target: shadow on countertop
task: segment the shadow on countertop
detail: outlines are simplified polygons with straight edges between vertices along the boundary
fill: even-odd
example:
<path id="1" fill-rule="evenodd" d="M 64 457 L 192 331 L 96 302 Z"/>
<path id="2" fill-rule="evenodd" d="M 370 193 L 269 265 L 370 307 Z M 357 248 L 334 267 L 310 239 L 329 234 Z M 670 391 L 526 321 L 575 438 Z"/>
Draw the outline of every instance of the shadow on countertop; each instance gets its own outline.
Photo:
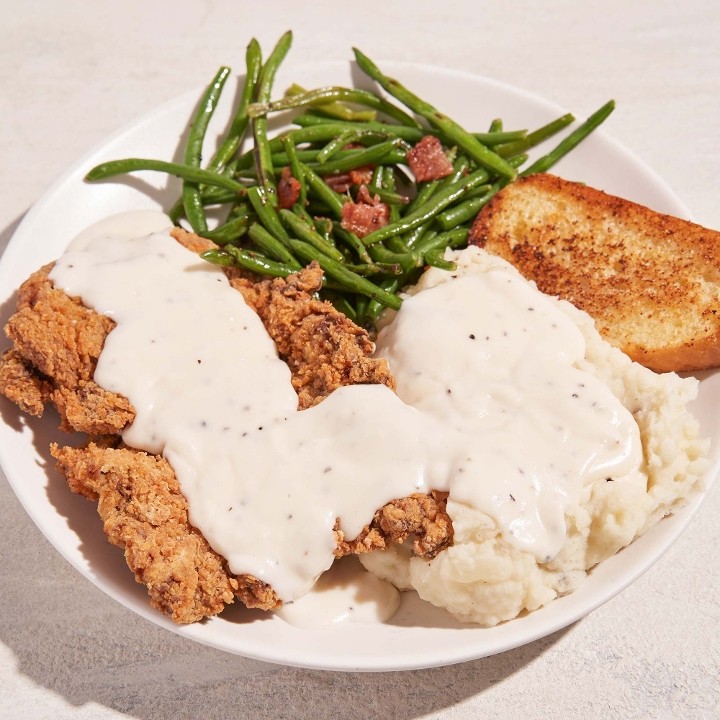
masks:
<path id="1" fill-rule="evenodd" d="M 0 611 L 6 622 L 0 623 L 0 640 L 13 652 L 17 671 L 38 686 L 38 706 L 46 696 L 42 688 L 65 700 L 72 709 L 92 706 L 101 718 L 103 708 L 140 720 L 160 718 L 312 718 L 316 720 L 339 720 L 376 717 L 409 720 L 441 711 L 489 689 L 530 664 L 563 636 L 568 629 L 503 654 L 448 667 L 395 673 L 337 673 L 274 665 L 235 656 L 189 641 L 140 618 L 111 599 L 78 574 L 53 551 L 17 501 L 7 483 L 0 483 L 0 499 L 5 515 L 0 541 L 0 552 L 3 589 Z"/>

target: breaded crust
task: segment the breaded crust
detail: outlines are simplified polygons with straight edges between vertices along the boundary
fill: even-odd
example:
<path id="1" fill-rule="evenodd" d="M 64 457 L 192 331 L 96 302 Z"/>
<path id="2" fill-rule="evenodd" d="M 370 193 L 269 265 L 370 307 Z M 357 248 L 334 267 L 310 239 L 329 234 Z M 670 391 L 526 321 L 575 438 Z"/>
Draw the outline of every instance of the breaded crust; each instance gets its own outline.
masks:
<path id="1" fill-rule="evenodd" d="M 371 523 L 367 525 L 355 539 L 347 541 L 338 526 L 336 533 L 339 541 L 336 553 L 338 557 L 349 554 L 360 554 L 386 548 L 390 545 L 402 543 L 411 537 L 414 555 L 427 559 L 432 559 L 440 552 L 451 545 L 453 540 L 453 529 L 452 522 L 446 510 L 448 492 L 433 491 L 428 494 L 417 493 L 404 498 L 396 499 L 377 510 Z"/>
<path id="2" fill-rule="evenodd" d="M 106 336 L 114 326 L 113 321 L 83 306 L 80 301 L 53 287 L 48 277 L 51 268 L 48 264 L 29 277 L 19 288 L 16 312 L 8 321 L 4 331 L 14 345 L 0 360 L 0 391 L 31 415 L 42 416 L 46 404 L 52 403 L 60 412 L 62 429 L 97 435 L 120 433 L 134 418 L 134 410 L 126 398 L 103 389 L 94 382 L 93 376 Z"/>
<path id="3" fill-rule="evenodd" d="M 511 262 L 524 276 L 535 281 L 542 292 L 566 299 L 593 316 L 601 334 L 633 359 L 656 371 L 688 371 L 720 366 L 720 233 L 580 184 L 544 173 L 522 178 L 507 186 L 479 213 L 471 229 L 469 241 Z"/>
<path id="4" fill-rule="evenodd" d="M 218 613 L 237 597 L 246 606 L 270 611 L 281 603 L 271 587 L 251 575 L 233 575 L 224 560 L 188 521 L 188 507 L 173 469 L 165 459 L 123 446 L 119 436 L 136 414 L 127 399 L 103 389 L 92 380 L 103 344 L 114 323 L 51 285 L 50 264 L 31 276 L 19 289 L 17 310 L 5 328 L 14 345 L 0 359 L 0 392 L 30 414 L 41 417 L 47 404 L 55 406 L 61 417 L 61 430 L 85 432 L 94 438 L 81 448 L 52 446 L 51 450 L 72 491 L 95 502 L 109 541 L 123 549 L 126 561 L 139 583 L 146 584 L 152 605 L 178 623 L 189 623 Z M 259 315 L 284 360 L 288 363 L 300 410 L 310 407 L 344 384 L 381 383 L 394 389 L 394 380 L 386 360 L 372 358 L 374 347 L 367 333 L 314 293 L 322 287 L 322 270 L 315 264 L 286 279 L 259 279 L 230 269 L 230 281 Z M 452 524 L 445 510 L 446 494 L 435 493 L 395 499 L 379 510 L 356 539 L 345 538 L 339 518 L 336 525 L 336 556 L 366 552 L 413 537 L 416 554 L 430 558 L 452 542 Z M 172 235 L 195 253 L 214 246 L 209 241 L 177 228 Z"/>
<path id="5" fill-rule="evenodd" d="M 267 584 L 250 575 L 235 577 L 228 570 L 224 559 L 214 552 L 200 532 L 189 523 L 187 502 L 172 468 L 164 458 L 122 447 L 114 447 L 112 442 L 91 442 L 83 448 L 51 446 L 51 451 L 71 490 L 97 503 L 104 530 L 110 542 L 122 548 L 128 565 L 139 583 L 146 585 L 152 605 L 180 624 L 191 623 L 220 612 L 238 596 L 246 606 L 269 610 L 279 605 L 278 598 Z"/>

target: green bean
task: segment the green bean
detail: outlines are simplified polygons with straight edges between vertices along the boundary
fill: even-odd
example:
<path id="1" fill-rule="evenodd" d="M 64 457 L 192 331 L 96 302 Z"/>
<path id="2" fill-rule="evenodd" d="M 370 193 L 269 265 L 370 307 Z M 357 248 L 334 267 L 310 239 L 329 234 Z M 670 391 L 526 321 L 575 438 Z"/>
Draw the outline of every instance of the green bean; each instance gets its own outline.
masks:
<path id="1" fill-rule="evenodd" d="M 541 172 L 545 172 L 549 169 L 574 148 L 604 121 L 611 114 L 615 107 L 614 101 L 610 100 L 594 113 L 574 131 L 560 142 L 554 150 L 538 159 L 529 167 L 522 172 L 523 176 Z"/>
<path id="2" fill-rule="evenodd" d="M 497 153 L 506 158 L 526 151 L 559 132 L 576 120 L 572 114 L 568 113 L 555 119 L 530 133 L 524 138 L 495 148 Z"/>
<path id="3" fill-rule="evenodd" d="M 246 187 L 242 185 L 242 192 L 240 196 L 236 193 L 224 188 L 214 186 L 210 186 L 203 184 L 201 187 L 201 196 L 204 207 L 232 203 L 243 197 Z M 171 219 L 176 211 L 178 214 L 174 217 L 181 217 L 183 209 L 182 204 L 182 198 L 180 198 L 180 202 L 175 204 L 169 213 Z"/>
<path id="4" fill-rule="evenodd" d="M 375 140 L 378 142 L 393 139 L 391 133 L 382 133 L 381 132 L 359 129 L 347 130 L 338 135 L 331 140 L 317 153 L 316 162 L 322 164 L 331 158 L 331 157 L 351 143 L 361 141 Z"/>
<path id="5" fill-rule="evenodd" d="M 386 292 L 382 288 L 363 277 L 349 270 L 342 264 L 335 261 L 309 245 L 301 241 L 290 239 L 292 248 L 298 256 L 309 262 L 315 260 L 327 275 L 342 283 L 349 290 L 376 300 L 388 307 L 398 310 L 401 304 L 400 298 L 396 295 Z"/>
<path id="6" fill-rule="evenodd" d="M 200 167 L 201 163 L 203 146 L 208 125 L 217 105 L 223 87 L 230 72 L 230 68 L 222 66 L 218 71 L 203 95 L 190 125 L 184 156 L 184 164 L 193 167 Z M 202 202 L 199 188 L 197 183 L 183 179 L 182 197 L 185 214 L 194 231 L 200 233 L 207 231 L 207 221 Z"/>
<path id="7" fill-rule="evenodd" d="M 292 205 L 292 211 L 296 216 L 300 218 L 306 222 L 308 226 L 312 227 L 314 231 L 318 232 L 316 226 L 315 222 L 313 218 L 304 206 L 302 206 L 299 202 Z M 323 238 L 324 241 L 329 242 L 324 236 Z"/>
<path id="8" fill-rule="evenodd" d="M 455 160 L 453 164 L 453 172 L 449 175 L 441 180 L 440 187 L 446 186 L 455 182 L 456 182 L 466 175 L 471 170 L 471 162 L 466 156 L 460 155 Z"/>
<path id="9" fill-rule="evenodd" d="M 247 189 L 244 185 L 224 175 L 200 168 L 187 165 L 159 160 L 140 158 L 128 158 L 126 159 L 105 162 L 94 167 L 86 174 L 85 179 L 89 181 L 101 180 L 131 172 L 142 171 L 157 171 L 166 173 L 195 183 L 219 187 L 231 191 L 235 198 L 245 196 Z"/>
<path id="10" fill-rule="evenodd" d="M 434 235 L 417 244 L 415 251 L 423 258 L 427 253 L 438 249 L 439 248 L 443 250 L 447 247 L 458 247 L 464 243 L 469 232 L 469 228 L 455 228 L 455 229 Z"/>
<path id="11" fill-rule="evenodd" d="M 314 127 L 323 127 L 332 124 L 337 126 L 336 134 L 356 128 L 364 128 L 370 131 L 391 133 L 411 143 L 416 143 L 426 135 L 439 135 L 438 131 L 431 128 L 424 128 L 379 122 L 380 121 L 343 121 L 333 122 L 322 116 L 305 113 L 293 119 L 293 123 L 307 129 Z M 483 144 L 492 146 L 507 143 L 525 138 L 528 133 L 526 129 L 509 131 L 491 131 L 471 134 Z"/>
<path id="12" fill-rule="evenodd" d="M 448 209 L 441 213 L 436 217 L 436 221 L 443 230 L 447 230 L 472 220 L 477 214 L 499 190 L 506 183 L 497 183 L 493 185 L 483 186 L 484 192 L 480 195 L 468 199 L 462 203 Z"/>
<path id="13" fill-rule="evenodd" d="M 202 252 L 200 258 L 213 264 L 225 267 L 237 266 L 258 274 L 276 277 L 286 277 L 294 272 L 294 269 L 269 259 L 258 253 L 229 245 L 221 249 L 213 249 Z"/>
<path id="14" fill-rule="evenodd" d="M 331 101 L 310 105 L 315 109 L 310 112 L 315 112 L 327 119 L 346 121 L 360 121 L 358 122 L 373 121 L 377 116 L 377 111 L 370 109 L 361 110 L 353 108 L 344 102 L 338 101 Z M 296 83 L 294 83 L 285 92 L 285 97 L 300 95 L 307 92 L 304 88 Z"/>
<path id="15" fill-rule="evenodd" d="M 400 219 L 401 211 L 401 205 L 407 205 L 410 199 L 396 193 L 397 185 L 393 166 L 384 166 L 380 165 L 374 170 L 372 184 L 367 188 L 371 195 L 376 196 L 388 206 L 389 212 L 389 222 L 396 222 Z M 407 250 L 402 242 L 398 237 L 388 239 L 389 248 L 394 251 L 403 252 Z"/>
<path id="16" fill-rule="evenodd" d="M 339 219 L 342 214 L 342 207 L 348 199 L 331 189 L 320 176 L 311 168 L 307 165 L 300 163 L 305 178 L 309 189 L 326 205 L 333 216 Z"/>
<path id="17" fill-rule="evenodd" d="M 392 167 L 385 167 L 378 175 L 381 186 L 377 188 L 378 194 L 381 200 L 389 205 L 390 222 L 395 222 L 399 220 L 400 216 L 400 206 L 408 203 L 408 198 L 395 192 L 396 188 L 396 182 L 394 172 Z"/>
<path id="18" fill-rule="evenodd" d="M 415 281 L 422 270 L 419 268 L 411 271 L 401 276 L 386 279 L 378 283 L 386 292 L 395 293 L 403 287 Z M 362 317 L 358 317 L 358 322 L 363 322 L 369 325 L 374 325 L 386 307 L 375 300 L 370 300 L 366 305 L 363 311 Z"/>
<path id="19" fill-rule="evenodd" d="M 480 168 L 434 195 L 424 204 L 420 206 L 413 212 L 402 217 L 400 222 L 389 224 L 363 237 L 363 242 L 367 245 L 375 243 L 397 234 L 401 234 L 411 230 L 429 220 L 442 210 L 460 198 L 472 189 L 486 182 L 489 177 L 487 170 Z"/>
<path id="20" fill-rule="evenodd" d="M 307 193 L 307 184 L 304 172 L 297 155 L 296 148 L 287 134 L 283 139 L 283 143 L 288 160 L 289 167 L 294 178 L 298 181 L 300 187 L 298 203 L 304 208 L 306 203 Z"/>
<path id="21" fill-rule="evenodd" d="M 423 183 L 419 188 L 415 197 L 408 204 L 405 209 L 404 215 L 409 215 L 415 212 L 417 208 L 423 206 L 428 201 L 438 188 L 440 184 L 438 180 Z"/>
<path id="22" fill-rule="evenodd" d="M 249 122 L 247 107 L 254 95 L 262 66 L 261 50 L 257 40 L 252 39 L 246 48 L 246 73 L 243 88 L 236 112 L 227 135 L 209 163 L 208 168 L 215 171 L 222 170 L 236 153 L 243 141 Z"/>
<path id="23" fill-rule="evenodd" d="M 281 209 L 279 212 L 280 219 L 286 226 L 290 230 L 300 239 L 311 245 L 315 248 L 329 257 L 341 263 L 344 261 L 344 257 L 340 251 L 325 241 L 321 235 L 315 231 L 314 227 L 309 226 L 306 222 L 291 211 L 286 209 Z"/>
<path id="24" fill-rule="evenodd" d="M 472 133 L 473 136 L 483 144 L 490 147 L 494 147 L 503 144 L 524 139 L 528 135 L 528 131 L 524 129 L 523 130 L 505 131 L 492 131 L 485 133 Z"/>
<path id="25" fill-rule="evenodd" d="M 463 149 L 472 159 L 482 166 L 497 173 L 501 176 L 513 179 L 516 175 L 516 171 L 501 157 L 494 152 L 490 150 L 453 120 L 440 112 L 433 106 L 412 93 L 397 81 L 384 75 L 376 65 L 358 49 L 354 48 L 354 52 L 357 63 L 364 72 L 388 92 L 414 112 L 422 116 L 432 125 L 442 131 L 446 137 Z"/>
<path id="26" fill-rule="evenodd" d="M 272 259 L 285 264 L 298 270 L 302 267 L 285 245 L 258 223 L 253 223 L 248 230 L 248 235 L 256 246 Z"/>
<path id="27" fill-rule="evenodd" d="M 258 178 L 259 174 L 254 159 L 250 162 L 245 162 L 239 163 L 234 174 L 238 178 Z M 290 158 L 285 150 L 278 152 L 271 152 L 270 157 L 274 175 L 278 175 L 278 169 L 290 164 Z M 315 161 L 317 152 L 315 149 L 301 149 L 295 148 L 295 157 L 300 162 L 316 165 Z M 343 158 L 351 151 L 343 151 Z"/>
<path id="28" fill-rule="evenodd" d="M 365 148 L 337 151 L 335 159 L 322 163 L 315 162 L 317 153 L 315 149 L 305 149 L 295 150 L 297 160 L 311 167 L 320 174 L 327 175 L 345 172 L 368 164 L 385 163 L 390 164 L 404 162 L 406 157 L 403 141 L 399 140 L 392 140 Z M 271 160 L 274 168 L 279 168 L 290 164 L 290 159 L 284 151 L 280 153 L 271 153 Z M 245 178 L 258 178 L 258 173 L 253 166 L 237 171 L 236 177 Z M 275 175 L 279 174 L 274 170 Z"/>
<path id="29" fill-rule="evenodd" d="M 338 158 L 313 166 L 320 175 L 327 175 L 335 173 L 342 173 L 359 167 L 381 163 L 394 163 L 404 161 L 408 147 L 405 142 L 400 139 L 393 139 L 362 149 L 337 152 Z"/>
<path id="30" fill-rule="evenodd" d="M 327 160 L 334 154 L 345 147 L 352 139 L 354 134 L 353 131 L 345 131 L 331 140 L 320 150 L 316 153 L 315 161 L 320 164 L 324 163 Z"/>
<path id="31" fill-rule="evenodd" d="M 327 240 L 327 242 L 337 247 L 336 239 L 333 235 L 333 222 L 330 218 L 324 217 L 316 217 L 311 219 L 318 233 Z"/>
<path id="32" fill-rule="evenodd" d="M 251 118 L 251 123 L 253 130 L 255 159 L 259 183 L 264 189 L 269 202 L 273 205 L 277 205 L 277 194 L 274 179 L 274 172 L 267 134 L 267 115 L 253 116 L 251 112 L 251 106 L 248 106 L 248 114 Z M 260 72 L 257 84 L 256 99 L 257 103 L 264 103 L 269 101 L 276 73 L 279 67 L 290 48 L 292 40 L 292 34 L 289 30 L 280 39 L 274 48 Z"/>
<path id="33" fill-rule="evenodd" d="M 377 195 L 381 201 L 385 203 L 390 207 L 391 213 L 400 206 L 407 205 L 409 201 L 408 197 L 404 195 L 386 190 L 380 187 L 371 185 L 367 188 L 372 195 Z"/>
<path id="34" fill-rule="evenodd" d="M 401 275 L 404 271 L 401 265 L 397 263 L 383 263 L 379 262 L 365 263 L 351 263 L 345 262 L 343 266 L 361 276 L 365 277 L 377 275 Z"/>
<path id="35" fill-rule="evenodd" d="M 361 128 L 380 133 L 388 133 L 412 143 L 419 141 L 425 134 L 434 134 L 430 129 L 420 127 L 416 125 L 406 125 L 386 123 L 378 121 L 349 121 L 331 120 L 325 117 L 308 113 L 304 113 L 292 119 L 293 124 L 299 125 L 304 130 L 308 131 L 312 128 L 318 128 L 318 133 L 320 128 L 332 126 L 339 132 Z"/>
<path id="36" fill-rule="evenodd" d="M 454 271 L 457 267 L 455 262 L 445 260 L 443 256 L 444 254 L 444 249 L 438 248 L 427 252 L 425 256 L 426 263 L 431 266 L 440 269 L 448 271 Z"/>
<path id="37" fill-rule="evenodd" d="M 250 223 L 249 215 L 246 213 L 232 218 L 225 223 L 210 231 L 203 231 L 202 236 L 214 241 L 218 245 L 222 246 L 229 243 L 233 242 L 246 233 Z"/>
<path id="38" fill-rule="evenodd" d="M 405 215 L 410 215 L 415 212 L 422 206 L 441 188 L 447 187 L 448 185 L 461 179 L 468 171 L 470 164 L 468 159 L 464 156 L 459 156 L 455 161 L 453 165 L 453 174 L 440 181 L 432 181 L 423 184 L 415 198 L 410 204 Z M 426 232 L 430 224 L 430 218 L 411 230 L 403 233 L 403 241 L 408 249 L 412 249 Z"/>
<path id="39" fill-rule="evenodd" d="M 466 196 L 466 199 L 456 205 L 450 207 L 438 214 L 435 220 L 445 231 L 469 221 L 475 217 L 478 213 L 500 189 L 507 185 L 509 181 L 502 179 L 491 185 L 479 186 Z M 508 159 L 515 168 L 521 166 L 527 159 L 528 155 L 523 154 Z"/>
<path id="40" fill-rule="evenodd" d="M 379 111 L 410 127 L 420 127 L 419 123 L 412 117 L 396 106 L 390 103 L 371 92 L 357 88 L 331 87 L 326 87 L 289 95 L 279 100 L 271 102 L 258 99 L 258 101 L 250 106 L 249 111 L 251 117 L 265 116 L 269 113 L 306 106 L 315 106 L 336 100 L 343 100 L 367 106 Z"/>
<path id="41" fill-rule="evenodd" d="M 373 261 L 368 251 L 368 249 L 357 235 L 344 229 L 339 223 L 335 222 L 333 225 L 333 231 L 334 235 L 356 253 L 362 262 L 369 263 Z"/>
<path id="42" fill-rule="evenodd" d="M 268 141 L 271 153 L 275 154 L 287 149 L 287 143 L 297 146 L 306 143 L 327 142 L 335 138 L 347 129 L 338 123 L 326 124 L 288 131 Z M 254 150 L 249 150 L 238 158 L 235 170 L 247 169 L 253 165 L 254 159 Z M 306 159 L 312 161 L 316 159 L 317 150 L 307 153 Z"/>
<path id="43" fill-rule="evenodd" d="M 211 249 L 200 253 L 200 257 L 208 262 L 212 263 L 212 264 L 224 267 L 230 267 L 235 264 L 232 256 L 224 249 Z"/>
<path id="44" fill-rule="evenodd" d="M 247 196 L 261 223 L 268 231 L 284 244 L 288 247 L 289 236 L 281 222 L 274 207 L 269 201 L 265 189 L 261 186 L 253 186 L 247 190 Z"/>
<path id="45" fill-rule="evenodd" d="M 413 251 L 399 252 L 395 252 L 383 246 L 381 242 L 368 246 L 368 251 L 373 261 L 388 264 L 395 264 L 400 266 L 404 272 L 421 265 L 422 258 L 421 254 Z"/>
<path id="46" fill-rule="evenodd" d="M 429 231 L 432 220 L 428 220 L 402 235 L 402 240 L 405 246 L 408 250 L 413 251 L 419 242 L 427 233 Z"/>

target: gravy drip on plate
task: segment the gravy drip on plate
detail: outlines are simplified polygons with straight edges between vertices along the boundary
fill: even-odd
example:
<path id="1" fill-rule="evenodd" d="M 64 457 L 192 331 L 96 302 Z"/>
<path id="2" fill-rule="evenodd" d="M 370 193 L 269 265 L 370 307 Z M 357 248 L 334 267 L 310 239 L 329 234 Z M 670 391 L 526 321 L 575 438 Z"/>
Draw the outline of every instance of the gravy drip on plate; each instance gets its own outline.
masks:
<path id="1" fill-rule="evenodd" d="M 400 593 L 394 586 L 367 572 L 356 557 L 349 556 L 336 561 L 330 569 L 321 576 L 310 591 L 295 601 L 282 606 L 274 612 L 288 623 L 297 627 L 318 627 L 342 623 L 381 623 L 391 619 L 400 604 Z"/>
<path id="2" fill-rule="evenodd" d="M 582 336 L 568 318 L 520 278 L 501 271 L 470 274 L 408 298 L 393 324 L 381 335 L 380 353 L 388 355 L 399 386 L 398 396 L 381 384 L 341 387 L 316 407 L 299 412 L 289 373 L 258 317 L 221 272 L 175 242 L 169 234 L 170 221 L 160 213 L 140 212 L 111 217 L 82 233 L 56 264 L 50 276 L 55 285 L 116 322 L 97 365 L 96 382 L 130 399 L 137 417 L 122 437 L 130 447 L 164 455 L 173 466 L 190 507 L 190 519 L 236 574 L 249 573 L 269 583 L 285 603 L 303 595 L 332 563 L 337 517 L 347 538 L 355 537 L 378 509 L 392 499 L 432 489 L 450 490 L 452 498 L 492 515 L 505 538 L 545 561 L 558 552 L 564 539 L 563 509 L 594 477 L 627 471 L 640 460 L 639 436 L 631 416 L 599 381 L 571 366 L 585 354 Z"/>

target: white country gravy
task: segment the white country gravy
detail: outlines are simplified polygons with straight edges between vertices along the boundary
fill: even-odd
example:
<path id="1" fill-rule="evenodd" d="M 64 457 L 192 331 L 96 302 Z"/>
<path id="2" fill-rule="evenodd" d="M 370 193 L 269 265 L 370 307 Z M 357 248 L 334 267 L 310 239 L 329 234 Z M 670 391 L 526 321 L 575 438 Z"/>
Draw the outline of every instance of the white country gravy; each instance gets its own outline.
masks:
<path id="1" fill-rule="evenodd" d="M 347 622 L 364 623 L 381 623 L 387 621 L 394 615 L 400 604 L 400 593 L 394 586 L 367 572 L 356 557 L 349 556 L 336 561 L 328 571 L 322 574 L 310 592 L 283 606 L 275 613 L 290 624 L 299 627 L 316 627 Z"/>
<path id="2" fill-rule="evenodd" d="M 584 355 L 584 339 L 568 317 L 516 275 L 502 271 L 470 273 L 407 298 L 393 323 L 380 334 L 378 352 L 389 359 L 398 383 L 398 395 L 381 385 L 357 385 L 338 389 L 317 406 L 299 413 L 288 367 L 280 359 L 259 318 L 217 268 L 206 263 L 171 239 L 169 220 L 162 214 L 144 211 L 111 217 L 82 233 L 57 262 L 50 276 L 54 284 L 117 323 L 105 344 L 94 378 L 101 386 L 128 397 L 138 415 L 122 437 L 132 447 L 164 455 L 173 466 L 190 507 L 190 519 L 236 574 L 249 573 L 269 583 L 286 603 L 304 594 L 332 563 L 336 517 L 348 538 L 354 537 L 382 505 L 395 498 L 436 488 L 492 516 L 506 540 L 546 561 L 558 552 L 565 538 L 564 509 L 595 477 L 626 473 L 641 461 L 640 435 L 630 414 L 603 384 L 571 366 Z"/>

